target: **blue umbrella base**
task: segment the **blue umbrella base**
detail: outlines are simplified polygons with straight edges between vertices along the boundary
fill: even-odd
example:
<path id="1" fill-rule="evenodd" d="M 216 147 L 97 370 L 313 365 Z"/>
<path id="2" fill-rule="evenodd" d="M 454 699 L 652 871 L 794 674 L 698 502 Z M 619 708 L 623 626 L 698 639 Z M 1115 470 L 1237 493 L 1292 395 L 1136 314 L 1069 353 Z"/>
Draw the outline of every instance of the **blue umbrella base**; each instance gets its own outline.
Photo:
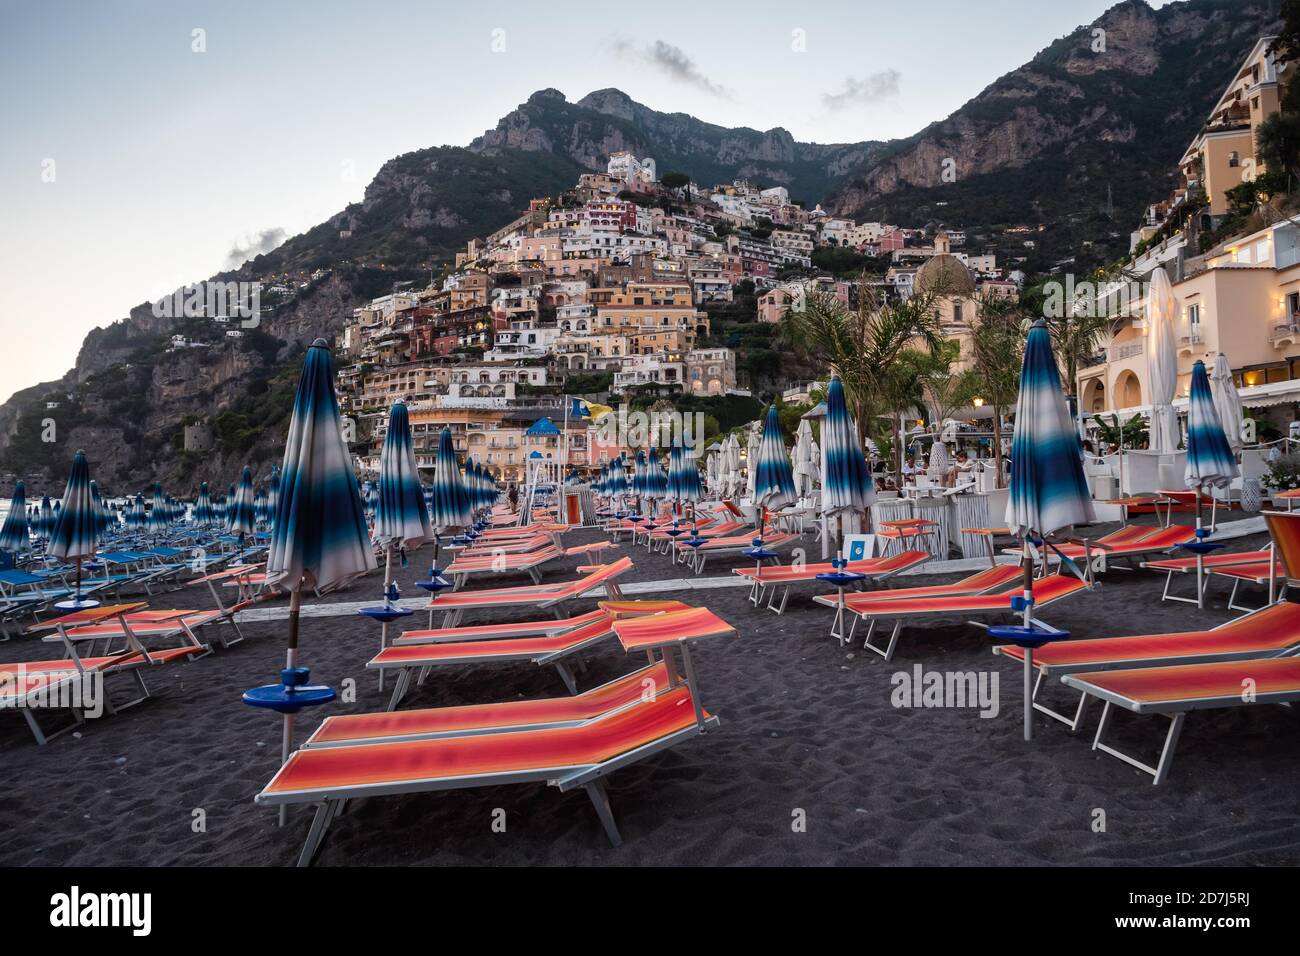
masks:
<path id="1" fill-rule="evenodd" d="M 448 581 L 440 575 L 432 577 L 430 580 L 415 582 L 416 586 L 432 593 L 448 588 L 453 587 L 452 583 Z"/>
<path id="2" fill-rule="evenodd" d="M 255 707 L 270 709 L 283 714 L 293 714 L 306 707 L 321 705 L 336 700 L 336 690 L 326 685 L 311 685 L 305 684 L 311 673 L 308 668 L 287 668 L 281 671 L 282 683 L 264 685 L 247 690 L 242 696 L 243 703 Z"/>
<path id="3" fill-rule="evenodd" d="M 1226 546 L 1222 543 L 1197 540 L 1178 545 L 1180 549 L 1188 551 L 1198 555 L 1205 555 L 1222 548 Z"/>
<path id="4" fill-rule="evenodd" d="M 387 623 L 413 614 L 415 610 L 405 608 L 395 605 L 383 605 L 358 609 L 357 613 L 382 623 Z"/>
<path id="5" fill-rule="evenodd" d="M 1071 635 L 1069 631 L 1045 629 L 1036 626 L 1010 625 L 989 626 L 987 633 L 991 638 L 1015 644 L 1022 647 L 1036 648 L 1055 641 L 1068 639 Z"/>
<path id="6" fill-rule="evenodd" d="M 101 606 L 101 602 L 86 598 L 82 598 L 57 603 L 53 606 L 58 610 L 72 612 L 91 609 Z"/>

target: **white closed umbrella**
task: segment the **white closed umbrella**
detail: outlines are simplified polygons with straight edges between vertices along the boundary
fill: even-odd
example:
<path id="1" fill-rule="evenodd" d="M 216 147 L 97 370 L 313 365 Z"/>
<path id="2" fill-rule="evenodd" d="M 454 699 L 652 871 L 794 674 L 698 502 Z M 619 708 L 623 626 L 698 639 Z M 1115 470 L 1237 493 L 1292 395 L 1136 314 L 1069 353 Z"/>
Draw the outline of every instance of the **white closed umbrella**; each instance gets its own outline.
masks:
<path id="1" fill-rule="evenodd" d="M 1174 321 L 1176 302 L 1168 276 L 1163 268 L 1156 268 L 1153 273 L 1146 302 L 1147 341 L 1147 355 L 1152 406 L 1150 432 L 1150 447 L 1152 451 L 1163 454 L 1175 452 L 1179 442 L 1178 419 L 1173 404 L 1177 381 L 1177 360 L 1174 336 Z"/>
<path id="2" fill-rule="evenodd" d="M 795 443 L 792 456 L 794 477 L 797 490 L 801 496 L 807 496 L 812 492 L 817 476 L 817 466 L 814 456 L 815 444 L 812 433 L 811 422 L 807 419 L 801 419 L 795 438 Z"/>
<path id="3" fill-rule="evenodd" d="M 1230 447 L 1234 455 L 1240 453 L 1244 445 L 1241 435 L 1241 426 L 1243 419 L 1243 408 L 1226 355 L 1219 352 L 1209 378 L 1215 407 Z"/>
<path id="4" fill-rule="evenodd" d="M 740 447 L 738 438 L 733 432 L 728 438 L 726 447 L 725 492 L 728 497 L 734 497 L 738 492 L 741 486 L 741 476 Z"/>
<path id="5" fill-rule="evenodd" d="M 761 438 L 761 424 L 757 422 L 750 423 L 746 446 L 746 468 L 745 493 L 751 500 L 755 497 L 758 455 Z"/>

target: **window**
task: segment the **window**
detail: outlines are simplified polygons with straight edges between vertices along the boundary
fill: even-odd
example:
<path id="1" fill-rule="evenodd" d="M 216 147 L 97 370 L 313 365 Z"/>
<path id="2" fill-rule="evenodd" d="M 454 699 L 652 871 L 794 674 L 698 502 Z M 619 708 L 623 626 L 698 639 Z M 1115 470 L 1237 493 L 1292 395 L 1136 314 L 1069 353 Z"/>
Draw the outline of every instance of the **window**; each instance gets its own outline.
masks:
<path id="1" fill-rule="evenodd" d="M 963 303 L 959 302 L 953 302 L 953 323 L 961 323 L 963 320 Z"/>
<path id="2" fill-rule="evenodd" d="M 1231 168 L 1237 168 L 1240 164 L 1239 153 L 1235 150 L 1228 153 L 1228 166 Z"/>
<path id="3" fill-rule="evenodd" d="M 1287 298 L 1287 313 L 1292 324 L 1300 324 L 1300 291 L 1290 293 Z"/>
<path id="4" fill-rule="evenodd" d="M 1200 341 L 1201 331 L 1201 308 L 1199 303 L 1195 303 L 1188 306 L 1188 315 L 1189 335 L 1192 342 Z"/>

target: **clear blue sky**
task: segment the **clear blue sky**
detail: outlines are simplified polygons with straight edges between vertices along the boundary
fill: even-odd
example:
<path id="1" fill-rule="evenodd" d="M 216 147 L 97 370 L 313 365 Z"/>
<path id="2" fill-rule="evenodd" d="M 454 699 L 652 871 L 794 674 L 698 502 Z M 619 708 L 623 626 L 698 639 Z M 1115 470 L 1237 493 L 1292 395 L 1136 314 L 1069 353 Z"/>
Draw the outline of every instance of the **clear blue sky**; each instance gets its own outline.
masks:
<path id="1" fill-rule="evenodd" d="M 264 235 L 294 235 L 357 200 L 382 162 L 402 152 L 437 144 L 464 145 L 537 89 L 555 86 L 574 101 L 592 90 L 615 85 L 649 106 L 731 126 L 786 127 L 800 140 L 839 142 L 907 136 L 948 113 L 1057 38 L 1112 6 L 1114 0 L 930 0 L 926 2 L 670 2 L 646 4 L 413 2 L 129 0 L 0 2 L 0 324 L 0 401 L 19 388 L 58 377 L 71 366 L 85 332 L 124 316 L 130 306 L 213 274 Z M 193 52 L 195 29 L 203 29 L 207 52 Z M 804 53 L 793 50 L 795 30 L 803 31 Z"/>

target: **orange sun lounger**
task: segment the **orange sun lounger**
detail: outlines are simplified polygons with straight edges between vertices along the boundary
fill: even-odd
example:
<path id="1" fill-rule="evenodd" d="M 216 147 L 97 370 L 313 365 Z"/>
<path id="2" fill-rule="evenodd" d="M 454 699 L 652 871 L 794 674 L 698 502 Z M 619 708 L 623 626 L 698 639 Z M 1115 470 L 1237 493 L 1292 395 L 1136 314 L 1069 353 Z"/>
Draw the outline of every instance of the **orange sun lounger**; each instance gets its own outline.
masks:
<path id="1" fill-rule="evenodd" d="M 692 566 L 696 575 L 702 574 L 708 557 L 717 557 L 742 555 L 753 547 L 754 533 L 740 535 L 716 537 L 697 547 L 686 546 L 679 549 L 683 552 L 683 559 Z M 776 532 L 769 529 L 763 536 L 763 547 L 769 550 L 777 550 L 791 546 L 803 538 L 800 534 Z"/>
<path id="2" fill-rule="evenodd" d="M 562 615 L 565 602 L 579 598 L 603 586 L 610 599 L 621 600 L 616 579 L 633 566 L 630 557 L 624 557 L 612 563 L 579 570 L 584 575 L 573 581 L 548 584 L 475 591 L 459 591 L 437 595 L 429 602 L 430 626 L 434 612 L 444 611 L 443 627 L 457 626 L 465 611 L 470 610 L 531 606 L 553 610 L 558 618 Z"/>
<path id="3" fill-rule="evenodd" d="M 395 709 L 409 689 L 414 673 L 419 672 L 422 681 L 432 667 L 483 663 L 528 661 L 540 665 L 554 666 L 571 694 L 577 693 L 576 680 L 568 665 L 568 658 L 614 635 L 614 622 L 621 617 L 683 609 L 688 606 L 676 601 L 602 603 L 601 610 L 578 626 L 554 633 L 531 636 L 447 640 L 440 637 L 449 629 L 443 629 L 437 639 L 429 640 L 429 632 L 408 632 L 373 658 L 366 667 L 383 673 L 396 670 L 397 678 L 389 705 L 390 710 Z"/>
<path id="4" fill-rule="evenodd" d="M 1300 701 L 1300 657 L 1287 657 L 1073 674 L 1062 678 L 1063 683 L 1105 703 L 1092 746 L 1152 776 L 1154 786 L 1165 782 L 1186 716 L 1190 711 L 1250 706 L 1266 703 L 1286 704 Z M 1170 725 L 1157 762 L 1153 767 L 1103 742 L 1115 709 L 1121 708 L 1136 714 L 1160 714 L 1170 719 Z"/>
<path id="5" fill-rule="evenodd" d="M 1245 660 L 1278 656 L 1300 651 L 1300 604 L 1279 602 L 1208 630 L 1072 640 L 1049 644 L 1034 650 L 1033 663 L 1038 675 L 1032 692 L 1034 708 L 1077 731 L 1082 725 L 1088 698 L 1083 696 L 1073 717 L 1066 716 L 1038 701 L 1039 692 L 1047 678 L 1085 672 Z M 992 652 L 1019 662 L 1024 660 L 1024 649 L 1015 645 L 996 645 Z"/>
<path id="6" fill-rule="evenodd" d="M 973 594 L 964 596 L 944 594 L 932 597 L 905 597 L 906 591 L 854 596 L 846 599 L 846 611 L 854 615 L 853 626 L 841 643 L 851 644 L 859 619 L 869 620 L 869 626 L 864 637 L 864 647 L 880 655 L 886 660 L 892 660 L 904 623 L 931 618 L 1011 614 L 1011 599 L 1020 594 L 1019 588 L 1009 592 Z M 1073 576 L 1056 574 L 1034 581 L 1035 611 L 1089 589 L 1088 584 Z M 877 623 L 883 620 L 894 620 L 894 625 L 888 644 L 884 647 L 873 645 L 871 639 Z M 820 603 L 828 603 L 827 599 L 818 599 Z M 986 574 L 995 569 L 989 569 L 979 574 Z"/>
<path id="7" fill-rule="evenodd" d="M 751 592 L 751 603 L 760 604 L 765 590 L 772 589 L 766 606 L 780 616 L 786 608 L 792 586 L 798 583 L 817 582 L 817 576 L 836 570 L 830 562 L 819 563 L 766 566 L 758 569 L 750 566 L 733 569 L 733 573 L 750 580 L 754 586 Z M 893 555 L 848 562 L 844 570 L 866 575 L 868 581 L 879 583 L 920 566 L 932 559 L 930 552 L 919 550 L 906 550 Z M 778 590 L 781 594 L 780 603 L 775 602 Z"/>
<path id="8" fill-rule="evenodd" d="M 21 712 L 39 745 L 82 724 L 93 703 L 87 696 L 98 691 L 97 681 L 119 673 L 130 673 L 141 695 L 125 703 L 114 705 L 107 694 L 101 695 L 105 712 L 112 714 L 148 699 L 152 695 L 140 672 L 146 667 L 194 657 L 207 652 L 206 646 L 189 644 L 158 650 L 145 650 L 127 623 L 120 624 L 128 644 L 118 653 L 96 657 L 84 657 L 78 654 L 72 635 L 79 629 L 98 627 L 109 621 L 123 622 L 126 614 L 141 613 L 144 603 L 103 606 L 78 612 L 47 623 L 45 627 L 54 629 L 69 656 L 58 660 L 26 661 L 0 664 L 0 709 L 16 709 Z M 43 731 L 34 713 L 41 708 L 70 710 L 74 719 L 72 723 L 52 733 Z M 80 627 L 68 627 L 69 620 Z"/>
<path id="9" fill-rule="evenodd" d="M 688 608 L 667 614 L 617 622 L 618 638 L 628 652 L 643 650 L 652 656 L 657 649 L 670 687 L 652 697 L 640 694 L 635 702 L 597 718 L 570 725 L 426 739 L 305 748 L 294 753 L 255 800 L 260 805 L 316 804 L 316 813 L 298 862 L 301 867 L 311 863 L 330 825 L 348 799 L 517 783 L 549 783 L 563 792 L 581 787 L 587 792 L 611 842 L 617 847 L 622 842 L 602 780 L 611 772 L 718 727 L 718 719 L 703 709 L 686 643 L 693 638 L 734 634 L 734 630 L 705 608 Z M 681 655 L 684 674 L 679 684 L 671 650 L 675 645 Z"/>
<path id="10" fill-rule="evenodd" d="M 1175 574 L 1197 574 L 1198 568 L 1202 571 L 1211 571 L 1217 568 L 1261 562 L 1267 562 L 1271 557 L 1271 550 L 1265 549 L 1256 551 L 1210 554 L 1203 557 L 1157 559 L 1143 562 L 1140 566 L 1146 569 L 1166 572 L 1166 579 L 1161 599 L 1197 603 L 1196 599 L 1168 593 Z"/>
<path id="11" fill-rule="evenodd" d="M 1115 537 L 1129 529 L 1123 529 L 1094 542 L 1089 542 L 1087 546 L 1069 543 L 1055 545 L 1048 551 L 1049 557 L 1063 557 L 1075 560 L 1087 558 L 1089 566 L 1089 573 L 1106 573 L 1111 560 L 1122 557 L 1130 560 L 1156 554 L 1168 552 L 1194 539 L 1194 529 L 1177 525 L 1162 528 L 1154 528 L 1143 526 L 1131 526 L 1135 530 L 1120 537 Z"/>

